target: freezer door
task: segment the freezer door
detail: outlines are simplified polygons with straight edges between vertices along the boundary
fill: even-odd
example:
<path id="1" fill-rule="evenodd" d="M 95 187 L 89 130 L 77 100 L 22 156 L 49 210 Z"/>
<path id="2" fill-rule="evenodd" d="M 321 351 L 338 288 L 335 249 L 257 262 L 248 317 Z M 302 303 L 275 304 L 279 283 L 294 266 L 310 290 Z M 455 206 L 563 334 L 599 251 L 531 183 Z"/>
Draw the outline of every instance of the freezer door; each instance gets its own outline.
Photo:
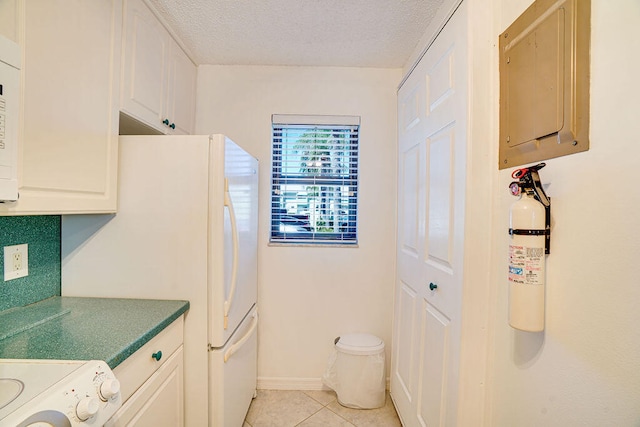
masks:
<path id="1" fill-rule="evenodd" d="M 210 398 L 209 411 L 209 425 L 213 427 L 242 426 L 252 399 L 255 395 L 257 374 L 257 335 L 258 317 L 257 310 L 255 306 L 232 336 L 225 347 L 209 351 L 209 394 Z"/>
<path id="2" fill-rule="evenodd" d="M 212 138 L 211 177 L 210 187 L 211 195 L 210 218 L 210 287 L 209 292 L 210 304 L 210 344 L 214 347 L 223 347 L 247 313 L 257 301 L 257 259 L 258 161 L 226 137 Z"/>

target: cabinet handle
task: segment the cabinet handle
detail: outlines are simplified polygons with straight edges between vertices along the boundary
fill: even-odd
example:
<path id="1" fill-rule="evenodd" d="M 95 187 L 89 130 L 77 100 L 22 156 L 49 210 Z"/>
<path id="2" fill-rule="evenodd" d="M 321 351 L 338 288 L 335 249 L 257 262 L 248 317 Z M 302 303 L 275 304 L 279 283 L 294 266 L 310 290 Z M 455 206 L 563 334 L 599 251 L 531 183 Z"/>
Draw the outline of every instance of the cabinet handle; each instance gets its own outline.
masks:
<path id="1" fill-rule="evenodd" d="M 175 127 L 175 123 L 172 123 L 168 126 L 172 129 L 175 129 L 176 125 Z"/>
<path id="2" fill-rule="evenodd" d="M 152 358 L 156 360 L 156 361 L 160 361 L 160 360 L 162 357 L 162 351 L 157 351 L 157 352 L 152 354 Z"/>
<path id="3" fill-rule="evenodd" d="M 432 292 L 433 291 L 438 288 L 437 284 L 436 284 L 432 282 L 430 283 L 429 284 L 429 288 Z"/>
<path id="4" fill-rule="evenodd" d="M 161 122 L 165 125 L 169 125 L 169 123 L 170 123 L 168 119 L 165 119 Z"/>

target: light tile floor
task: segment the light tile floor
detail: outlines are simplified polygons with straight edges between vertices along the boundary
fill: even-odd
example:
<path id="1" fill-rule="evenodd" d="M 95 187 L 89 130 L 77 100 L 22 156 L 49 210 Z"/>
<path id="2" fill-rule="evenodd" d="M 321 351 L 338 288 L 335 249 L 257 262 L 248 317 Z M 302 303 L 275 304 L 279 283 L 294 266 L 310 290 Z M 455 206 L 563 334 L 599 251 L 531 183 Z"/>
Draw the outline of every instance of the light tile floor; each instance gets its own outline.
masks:
<path id="1" fill-rule="evenodd" d="M 390 397 L 387 392 L 385 406 L 377 409 L 360 410 L 343 407 L 339 404 L 333 391 L 300 391 L 278 390 L 258 390 L 257 395 L 250 407 L 243 427 L 369 427 L 401 427 L 400 422 Z"/>

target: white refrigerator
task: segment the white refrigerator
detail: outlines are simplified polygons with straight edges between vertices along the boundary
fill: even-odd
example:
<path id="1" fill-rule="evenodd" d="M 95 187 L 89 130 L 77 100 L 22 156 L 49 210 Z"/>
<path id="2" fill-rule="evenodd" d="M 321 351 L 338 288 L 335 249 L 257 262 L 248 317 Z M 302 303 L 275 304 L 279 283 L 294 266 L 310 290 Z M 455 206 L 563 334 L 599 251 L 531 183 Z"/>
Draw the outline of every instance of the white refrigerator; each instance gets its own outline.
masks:
<path id="1" fill-rule="evenodd" d="M 190 308 L 185 318 L 184 355 L 185 426 L 190 427 L 210 426 L 219 427 L 241 427 L 256 388 L 257 354 L 257 225 L 258 161 L 223 135 L 206 136 L 120 136 L 118 213 L 114 215 L 68 215 L 62 219 L 62 295 L 189 300 Z"/>

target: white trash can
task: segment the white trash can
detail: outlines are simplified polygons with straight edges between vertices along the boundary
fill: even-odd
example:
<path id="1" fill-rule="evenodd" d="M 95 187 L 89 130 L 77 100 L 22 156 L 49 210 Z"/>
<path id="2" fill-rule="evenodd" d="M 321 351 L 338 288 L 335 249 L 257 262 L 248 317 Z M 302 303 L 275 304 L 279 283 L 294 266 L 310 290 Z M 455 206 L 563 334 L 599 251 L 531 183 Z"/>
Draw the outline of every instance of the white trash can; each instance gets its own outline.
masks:
<path id="1" fill-rule="evenodd" d="M 334 350 L 329 358 L 328 365 L 323 378 L 323 383 L 336 392 L 338 401 L 341 405 L 352 408 L 365 409 L 381 408 L 385 403 L 385 392 L 386 384 L 384 343 L 382 339 L 370 334 L 349 334 L 336 338 Z"/>

